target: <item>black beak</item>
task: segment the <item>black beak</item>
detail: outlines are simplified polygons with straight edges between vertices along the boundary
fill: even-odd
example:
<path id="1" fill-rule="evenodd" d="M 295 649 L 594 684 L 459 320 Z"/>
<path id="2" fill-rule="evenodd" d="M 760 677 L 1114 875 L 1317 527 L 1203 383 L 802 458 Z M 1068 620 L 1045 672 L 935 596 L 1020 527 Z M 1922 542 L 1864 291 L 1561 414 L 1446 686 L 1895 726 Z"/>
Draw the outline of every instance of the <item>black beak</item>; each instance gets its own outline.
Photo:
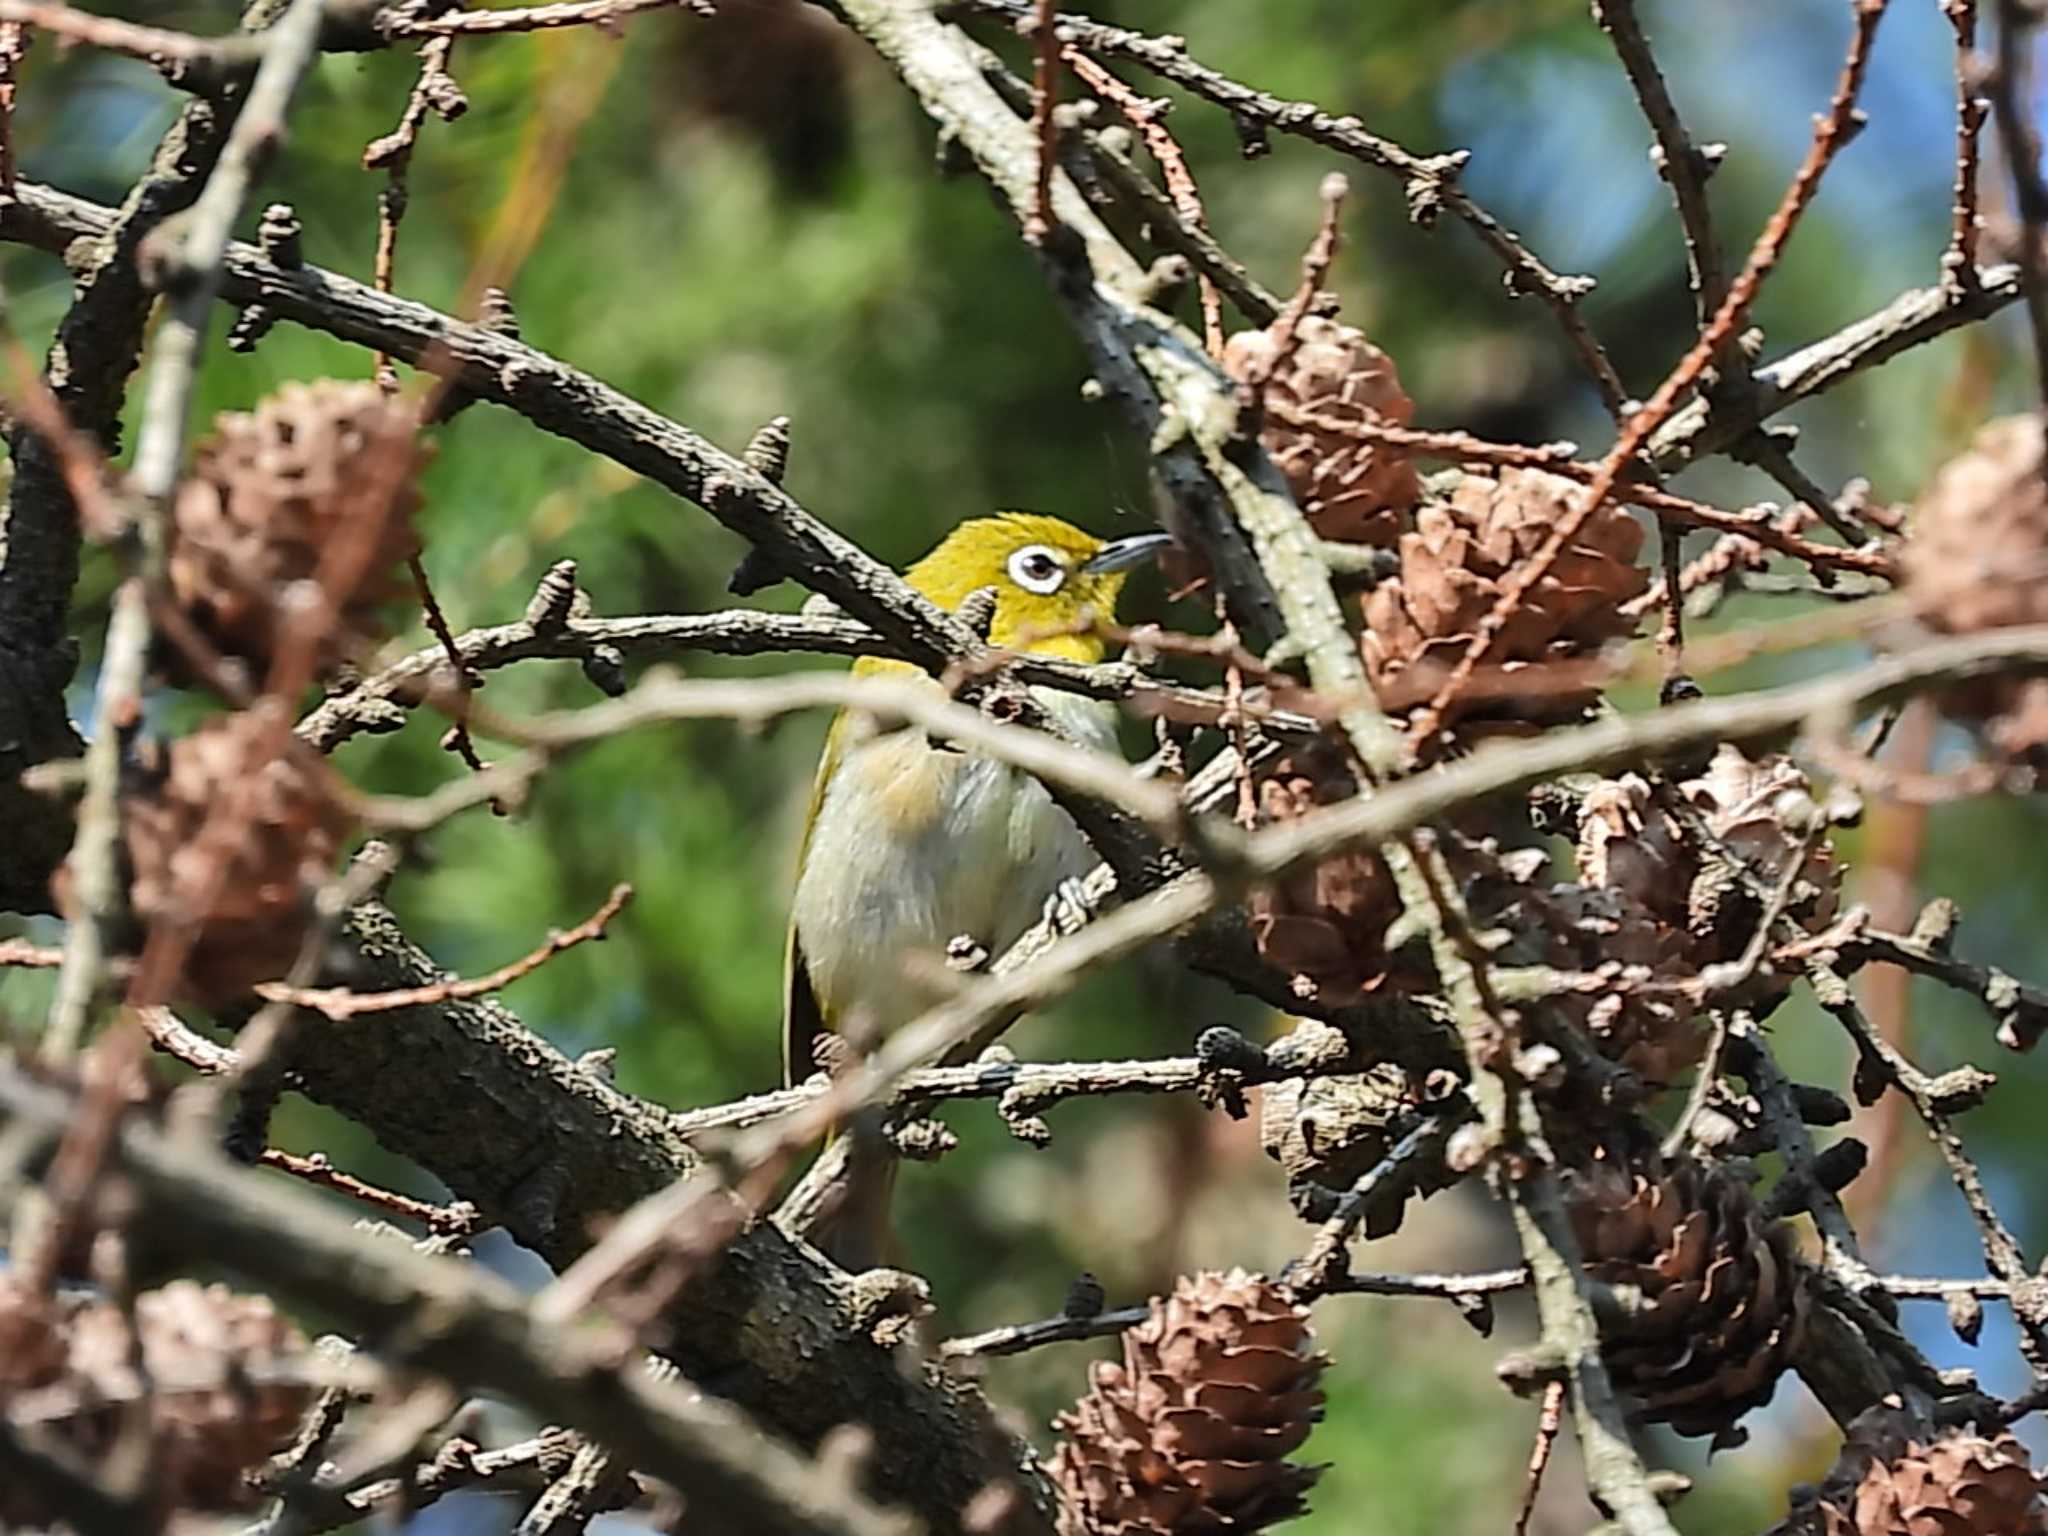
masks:
<path id="1" fill-rule="evenodd" d="M 1172 544 L 1172 535 L 1163 531 L 1152 531 L 1128 536 L 1110 541 L 1080 567 L 1084 573 L 1098 574 L 1129 570 Z"/>

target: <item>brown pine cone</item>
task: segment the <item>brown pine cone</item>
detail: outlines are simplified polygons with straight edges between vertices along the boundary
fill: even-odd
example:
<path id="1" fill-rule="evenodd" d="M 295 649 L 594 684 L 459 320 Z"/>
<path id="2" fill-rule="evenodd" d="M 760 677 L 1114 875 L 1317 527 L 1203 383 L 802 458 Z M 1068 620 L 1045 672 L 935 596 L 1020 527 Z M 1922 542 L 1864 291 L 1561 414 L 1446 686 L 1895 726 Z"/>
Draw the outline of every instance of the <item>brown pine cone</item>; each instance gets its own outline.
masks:
<path id="1" fill-rule="evenodd" d="M 1569 1176 L 1567 1191 L 1571 1219 L 1589 1276 L 1634 1299 L 1627 1319 L 1603 1329 L 1603 1356 L 1617 1388 L 1638 1399 L 1642 1421 L 1668 1423 L 1679 1434 L 1703 1436 L 1727 1432 L 1745 1412 L 1768 1401 L 1802 1336 L 1809 1299 L 1785 1228 L 1766 1222 L 1746 1186 L 1721 1169 L 1685 1160 L 1645 1172 L 1603 1162 Z"/>
<path id="2" fill-rule="evenodd" d="M 1363 648 L 1369 676 L 1384 705 L 1400 709 L 1433 691 L 1442 674 L 1456 664 L 1500 596 L 1503 580 L 1513 568 L 1530 559 L 1584 491 L 1575 482 L 1541 471 L 1505 467 L 1494 476 L 1464 473 L 1448 501 L 1426 503 L 1416 515 L 1415 529 L 1400 539 L 1401 571 L 1373 588 L 1366 598 Z M 1636 623 L 1621 608 L 1647 588 L 1648 574 L 1635 564 L 1644 540 L 1643 527 L 1626 510 L 1611 503 L 1594 516 L 1522 602 L 1489 651 L 1489 666 L 1530 675 L 1513 681 L 1512 697 L 1475 698 L 1463 708 L 1523 720 L 1549 721 L 1576 716 L 1593 696 L 1583 684 L 1551 686 L 1531 670 L 1543 663 L 1590 653 L 1633 632 Z"/>
<path id="3" fill-rule="evenodd" d="M 1263 448 L 1286 477 L 1311 527 L 1326 540 L 1392 547 L 1420 494 L 1411 455 L 1388 445 L 1364 441 L 1330 426 L 1308 426 L 1303 418 L 1407 427 L 1413 419 L 1414 404 L 1401 387 L 1392 360 L 1356 329 L 1326 317 L 1309 314 L 1297 326 L 1295 351 L 1265 385 L 1266 414 L 1260 435 Z M 1227 340 L 1221 362 L 1226 372 L 1242 383 L 1272 367 L 1280 350 L 1280 339 L 1269 329 L 1236 333 Z"/>
<path id="4" fill-rule="evenodd" d="M 1939 469 L 1915 508 L 1903 557 L 1904 584 L 1924 623 L 1941 634 L 1968 634 L 1988 629 L 2048 623 L 2048 460 L 2044 460 L 2044 422 L 2038 415 L 2007 417 L 1984 427 L 1969 450 Z M 1943 698 L 1944 707 L 1957 717 L 1984 724 L 1986 737 L 2000 752 L 2038 767 L 2048 766 L 2048 680 L 1991 678 L 1951 690 Z"/>
<path id="5" fill-rule="evenodd" d="M 1267 1156 L 1279 1163 L 1287 1177 L 1290 1197 L 1304 1216 L 1344 1191 L 1381 1161 L 1393 1144 L 1393 1125 L 1413 1103 L 1406 1074 L 1393 1064 L 1380 1064 L 1363 1073 L 1286 1079 L 1266 1085 L 1260 1093 L 1260 1143 Z M 1396 1227 L 1408 1191 L 1399 1188 L 1365 1215 L 1366 1235 L 1380 1236 Z M 1299 1027 L 1329 1030 L 1330 1026 L 1306 1023 Z"/>
<path id="6" fill-rule="evenodd" d="M 1566 993 L 1553 1004 L 1582 1028 L 1602 1055 L 1632 1070 L 1650 1089 L 1669 1087 L 1702 1060 L 1708 1034 L 1695 1008 L 1677 993 L 1636 989 L 1637 981 L 1674 982 L 1696 974 L 1687 936 L 1618 890 L 1563 884 L 1524 893 L 1508 914 L 1523 947 L 1542 946 L 1529 958 L 1567 972 L 1614 972 L 1613 989 L 1590 994 Z"/>
<path id="7" fill-rule="evenodd" d="M 308 1385 L 264 1380 L 271 1368 L 306 1353 L 306 1339 L 267 1299 L 181 1279 L 136 1298 L 133 1326 L 113 1303 L 74 1297 L 46 1304 L 56 1309 L 56 1366 L 15 1382 L 0 1375 L 0 1412 L 11 1406 L 47 1426 L 79 1457 L 93 1463 L 113 1445 L 120 1428 L 120 1406 L 146 1395 L 155 1450 L 153 1489 L 162 1512 L 244 1510 L 257 1501 L 245 1475 L 291 1439 L 313 1395 Z M 0 1493 L 0 1520 L 34 1525 L 54 1518 L 25 1494 Z M 142 1374 L 136 1373 L 135 1344 L 140 1343 Z"/>
<path id="8" fill-rule="evenodd" d="M 1279 882 L 1254 888 L 1247 902 L 1252 933 L 1262 956 L 1287 974 L 1300 996 L 1334 1004 L 1355 1000 L 1379 988 L 1388 980 L 1389 962 L 1382 944 L 1388 926 L 1401 910 L 1390 872 L 1372 850 L 1355 849 L 1329 856 Z M 1257 789 L 1261 823 L 1269 825 L 1300 818 L 1316 807 L 1350 797 L 1355 787 L 1335 752 L 1317 745 L 1292 751 L 1261 774 Z"/>
<path id="9" fill-rule="evenodd" d="M 180 994 L 211 1007 L 243 995 L 258 982 L 284 977 L 298 954 L 310 917 L 307 895 L 331 873 L 351 824 L 316 770 L 289 750 L 289 734 L 265 747 L 266 727 L 254 712 L 222 717 L 171 743 L 163 779 L 153 790 L 127 800 L 123 830 L 131 871 L 131 907 L 138 922 L 192 924 L 194 938 L 183 969 Z"/>
<path id="10" fill-rule="evenodd" d="M 1896 1413 L 1882 1408 L 1867 1412 L 1852 1423 L 1839 1460 L 1815 1500 L 1778 1528 L 1786 1536 L 2025 1536 L 2048 1536 L 2048 1506 L 2042 1496 L 2048 1482 L 2033 1473 L 2026 1448 L 2008 1431 L 1991 1438 L 1954 1428 L 1923 1437 L 1912 1433 Z"/>
<path id="11" fill-rule="evenodd" d="M 1315 1351 L 1306 1313 L 1282 1287 L 1235 1269 L 1229 1273 L 1205 1272 L 1179 1281 L 1170 1297 L 1153 1300 L 1148 1318 L 1123 1333 L 1123 1364 L 1098 1362 L 1091 1368 L 1091 1390 L 1054 1422 L 1063 1435 L 1050 1470 L 1062 1497 L 1062 1536 L 1190 1536 L 1194 1533 L 1257 1531 L 1303 1513 L 1306 1493 L 1323 1469 L 1286 1460 L 1306 1439 L 1324 1401 L 1316 1382 L 1328 1359 Z"/>
<path id="12" fill-rule="evenodd" d="M 1595 784 L 1582 798 L 1577 852 L 1580 875 L 1587 884 L 1612 889 L 1655 919 L 1687 937 L 1694 966 L 1735 959 L 1742 954 L 1763 911 L 1760 903 L 1725 860 L 1702 855 L 1677 819 L 1658 805 L 1646 781 L 1632 775 Z M 1694 809 L 1715 841 L 1748 870 L 1751 883 L 1774 892 L 1791 860 L 1803 856 L 1785 913 L 1807 930 L 1818 933 L 1838 914 L 1843 871 L 1824 835 L 1807 847 L 1807 831 L 1821 815 L 1806 777 L 1788 757 L 1774 754 L 1752 759 L 1733 746 L 1721 746 L 1703 773 L 1678 785 L 1677 792 Z"/>
<path id="13" fill-rule="evenodd" d="M 381 635 L 377 608 L 397 594 L 396 568 L 419 548 L 411 521 L 420 501 L 413 482 L 425 458 L 414 412 L 368 382 L 324 380 L 287 384 L 248 413 L 225 413 L 216 418 L 214 435 L 198 447 L 190 474 L 174 497 L 168 575 L 172 593 L 200 632 L 223 653 L 266 675 L 282 638 L 293 584 L 318 578 L 329 583 L 336 610 L 328 630 L 316 637 L 315 666 L 323 671 L 360 645 Z"/>

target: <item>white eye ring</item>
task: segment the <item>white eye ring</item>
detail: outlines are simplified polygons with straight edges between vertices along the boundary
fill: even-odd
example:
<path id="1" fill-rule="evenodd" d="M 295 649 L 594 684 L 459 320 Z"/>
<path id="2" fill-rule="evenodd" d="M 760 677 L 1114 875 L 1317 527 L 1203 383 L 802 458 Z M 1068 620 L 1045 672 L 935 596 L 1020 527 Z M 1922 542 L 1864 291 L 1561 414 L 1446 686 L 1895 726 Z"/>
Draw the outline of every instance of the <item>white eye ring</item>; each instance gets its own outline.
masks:
<path id="1" fill-rule="evenodd" d="M 1065 557 L 1044 544 L 1031 544 L 1016 550 L 1009 558 L 1007 569 L 1010 579 L 1025 590 L 1038 595 L 1049 595 L 1059 590 L 1067 579 L 1068 569 Z"/>

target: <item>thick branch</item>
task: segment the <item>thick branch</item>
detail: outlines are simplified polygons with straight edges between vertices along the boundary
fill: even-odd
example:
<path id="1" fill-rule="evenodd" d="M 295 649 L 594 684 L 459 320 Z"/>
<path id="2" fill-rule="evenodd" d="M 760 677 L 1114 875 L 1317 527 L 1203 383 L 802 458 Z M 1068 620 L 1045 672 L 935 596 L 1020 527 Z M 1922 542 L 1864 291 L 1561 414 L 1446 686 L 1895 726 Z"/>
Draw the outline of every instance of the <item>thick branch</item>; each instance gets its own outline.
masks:
<path id="1" fill-rule="evenodd" d="M 614 1326 L 549 1327 L 513 1286 L 475 1264 L 423 1253 L 404 1243 L 367 1240 L 350 1219 L 315 1198 L 238 1168 L 131 1119 L 117 1144 L 118 1165 L 138 1186 L 142 1224 L 151 1236 L 190 1263 L 226 1264 L 262 1285 L 321 1309 L 402 1361 L 467 1387 L 499 1392 L 543 1418 L 581 1427 L 637 1467 L 684 1490 L 696 1517 L 737 1530 L 846 1536 L 905 1536 L 906 1521 L 882 1513 L 757 1428 L 741 1410 L 688 1384 L 652 1374 L 628 1334 Z M 74 1108 L 66 1097 L 12 1075 L 0 1080 L 5 1117 L 43 1147 L 53 1149 Z"/>
<path id="2" fill-rule="evenodd" d="M 588 1249 L 601 1222 L 692 1172 L 696 1162 L 659 1109 L 631 1099 L 550 1048 L 502 1007 L 483 999 L 365 1016 L 340 1029 L 310 1018 L 290 1036 L 288 1067 L 298 1088 L 370 1129 L 386 1147 L 424 1166 L 481 1214 L 562 1270 Z M 809 1447 L 840 1422 L 865 1422 L 877 1436 L 876 1493 L 917 1511 L 933 1532 L 957 1531 L 958 1513 L 983 1485 L 1019 1477 L 1020 1449 L 994 1425 L 978 1395 L 957 1383 L 906 1371 L 863 1332 L 851 1282 L 766 1223 L 746 1231 L 698 1273 L 669 1315 L 672 1355 L 689 1375 L 753 1412 L 772 1428 Z M 346 936 L 361 958 L 334 979 L 367 989 L 394 990 L 437 982 L 443 973 L 401 933 L 388 911 L 370 904 L 350 913 Z M 1036 1484 L 1022 1488 L 1035 1505 Z"/>

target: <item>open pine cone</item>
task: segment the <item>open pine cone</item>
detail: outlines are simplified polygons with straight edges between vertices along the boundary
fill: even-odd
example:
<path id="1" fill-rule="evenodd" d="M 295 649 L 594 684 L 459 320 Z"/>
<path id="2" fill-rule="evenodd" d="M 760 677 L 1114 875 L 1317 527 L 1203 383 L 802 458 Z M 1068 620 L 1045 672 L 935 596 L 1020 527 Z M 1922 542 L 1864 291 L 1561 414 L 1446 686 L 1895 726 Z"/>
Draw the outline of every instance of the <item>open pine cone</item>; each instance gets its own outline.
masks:
<path id="1" fill-rule="evenodd" d="M 1580 875 L 1587 884 L 1614 891 L 1639 910 L 1680 935 L 1694 966 L 1732 960 L 1744 952 L 1763 908 L 1734 869 L 1695 846 L 1678 820 L 1658 805 L 1649 785 L 1634 774 L 1595 784 L 1582 798 L 1577 853 Z M 1802 859 L 1784 911 L 1803 928 L 1818 933 L 1838 914 L 1843 871 L 1824 835 L 1807 844 L 1807 832 L 1822 815 L 1806 777 L 1790 759 L 1779 754 L 1750 759 L 1734 746 L 1722 745 L 1703 773 L 1676 786 L 1679 796 L 1695 810 L 1715 841 L 1746 868 L 1755 884 L 1774 891 L 1793 859 Z"/>
<path id="2" fill-rule="evenodd" d="M 2038 415 L 2004 417 L 1982 429 L 1970 450 L 1940 468 L 1916 506 L 1903 558 L 1905 585 L 1927 626 L 1947 635 L 2048 622 L 2048 480 L 2044 480 L 2044 420 Z M 1984 724 L 1986 738 L 2003 754 L 2048 767 L 2048 680 L 1993 678 L 1949 691 L 1942 702 L 1953 715 Z"/>
<path id="3" fill-rule="evenodd" d="M 263 1380 L 267 1368 L 305 1354 L 306 1339 L 267 1299 L 182 1279 L 136 1298 L 133 1332 L 118 1305 L 75 1295 L 29 1307 L 20 1296 L 0 1291 L 0 1335 L 34 1320 L 34 1372 L 0 1367 L 0 1414 L 41 1425 L 89 1464 L 110 1449 L 121 1427 L 119 1405 L 146 1396 L 155 1459 L 151 1485 L 164 1512 L 244 1510 L 257 1501 L 244 1475 L 291 1439 L 313 1394 L 309 1385 Z M 41 1524 L 55 1518 L 24 1492 L 9 1492 L 0 1484 L 0 1523 Z M 143 1375 L 136 1372 L 137 1343 Z"/>
<path id="4" fill-rule="evenodd" d="M 1301 418 L 1405 427 L 1412 421 L 1414 405 L 1400 385 L 1392 360 L 1356 329 L 1324 316 L 1308 315 L 1297 326 L 1295 351 L 1265 385 L 1266 414 L 1260 436 L 1263 448 L 1286 477 L 1311 527 L 1326 540 L 1392 547 L 1420 493 L 1411 455 L 1384 444 L 1364 441 L 1334 427 L 1306 425 Z M 1241 383 L 1273 366 L 1282 343 L 1270 328 L 1236 333 L 1227 340 L 1221 361 L 1226 372 Z"/>
<path id="5" fill-rule="evenodd" d="M 1390 872 L 1379 857 L 1369 849 L 1354 849 L 1329 856 L 1277 883 L 1255 887 L 1247 902 L 1254 941 L 1268 961 L 1288 974 L 1299 995 L 1331 1003 L 1351 1002 L 1380 987 L 1388 976 L 1388 960 L 1382 944 L 1388 926 L 1401 910 Z M 1299 818 L 1318 806 L 1350 797 L 1353 783 L 1334 751 L 1309 745 L 1289 753 L 1261 775 L 1257 790 L 1261 822 L 1269 825 Z"/>
<path id="6" fill-rule="evenodd" d="M 285 976 L 298 953 L 310 914 L 307 896 L 332 870 L 351 824 L 316 772 L 286 749 L 288 739 L 265 746 L 266 727 L 255 713 L 241 713 L 214 720 L 171 744 L 162 781 L 150 792 L 130 797 L 125 808 L 124 835 L 132 873 L 131 906 L 138 922 L 191 923 L 194 938 L 184 966 L 182 994 L 210 1007 L 233 999 L 257 983 Z"/>
<path id="7" fill-rule="evenodd" d="M 1777 1529 L 1785 1536 L 2048 1536 L 2048 1504 L 2042 1496 L 2048 1480 L 2035 1476 L 2025 1447 L 2008 1431 L 1989 1437 L 1953 1428 L 1923 1439 L 1912 1434 L 1895 1413 L 1879 1407 L 1855 1420 L 1836 1466 L 1814 1500 Z"/>
<path id="8" fill-rule="evenodd" d="M 1681 981 L 1695 973 L 1687 937 L 1619 890 L 1559 883 L 1546 889 L 1528 888 L 1503 915 L 1523 945 L 1535 950 L 1528 959 L 1567 972 L 1592 973 L 1618 969 L 1613 989 L 1586 995 L 1569 993 L 1554 999 L 1555 1006 L 1580 1026 L 1604 1056 L 1630 1069 L 1650 1088 L 1670 1087 L 1703 1058 L 1708 1035 L 1695 1009 L 1678 993 L 1634 989 L 1634 981 Z"/>
<path id="9" fill-rule="evenodd" d="M 318 638 L 315 663 L 323 669 L 380 632 L 376 608 L 396 595 L 395 568 L 418 548 L 411 520 L 419 500 L 413 481 L 426 455 L 415 439 L 416 414 L 368 382 L 323 381 L 287 384 L 248 413 L 222 413 L 175 496 L 168 576 L 173 595 L 200 632 L 222 652 L 266 674 L 284 633 L 285 595 L 294 584 L 319 578 L 329 583 L 335 606 L 333 626 Z"/>
<path id="10" fill-rule="evenodd" d="M 1465 473 L 1447 502 L 1426 502 L 1399 544 L 1401 572 L 1373 588 L 1366 598 L 1363 647 L 1368 673 L 1383 705 L 1399 709 L 1434 691 L 1439 673 L 1455 665 L 1501 594 L 1503 580 L 1512 569 L 1531 558 L 1584 490 L 1574 482 L 1542 471 L 1504 467 L 1494 475 Z M 1643 527 L 1623 508 L 1610 504 L 1594 516 L 1522 602 L 1489 651 L 1489 665 L 1507 674 L 1522 670 L 1513 698 L 1475 699 L 1465 708 L 1520 720 L 1568 719 L 1582 711 L 1592 695 L 1584 686 L 1551 687 L 1534 670 L 1539 664 L 1590 653 L 1633 632 L 1636 623 L 1621 608 L 1647 588 L 1648 574 L 1635 564 L 1643 543 Z"/>
<path id="11" fill-rule="evenodd" d="M 1589 1276 L 1638 1299 L 1626 1320 L 1603 1330 L 1603 1354 L 1618 1389 L 1638 1399 L 1642 1420 L 1667 1423 L 1681 1435 L 1707 1436 L 1727 1432 L 1745 1412 L 1768 1401 L 1801 1338 L 1809 1301 L 1784 1227 L 1766 1222 L 1746 1186 L 1722 1170 L 1688 1159 L 1645 1172 L 1603 1162 L 1570 1175 L 1569 1213 Z"/>
<path id="12" fill-rule="evenodd" d="M 1298 1515 L 1321 1468 L 1287 1462 L 1320 1416 L 1322 1395 L 1315 1382 L 1328 1361 L 1314 1350 L 1306 1313 L 1282 1287 L 1240 1270 L 1182 1278 L 1169 1298 L 1154 1298 L 1148 1318 L 1123 1333 L 1123 1363 L 1096 1362 L 1091 1371 L 1091 1390 L 1054 1424 L 1064 1434 L 1050 1469 L 1063 1498 L 1062 1536 L 1190 1536 L 1194 1533 L 1257 1531 Z"/>

